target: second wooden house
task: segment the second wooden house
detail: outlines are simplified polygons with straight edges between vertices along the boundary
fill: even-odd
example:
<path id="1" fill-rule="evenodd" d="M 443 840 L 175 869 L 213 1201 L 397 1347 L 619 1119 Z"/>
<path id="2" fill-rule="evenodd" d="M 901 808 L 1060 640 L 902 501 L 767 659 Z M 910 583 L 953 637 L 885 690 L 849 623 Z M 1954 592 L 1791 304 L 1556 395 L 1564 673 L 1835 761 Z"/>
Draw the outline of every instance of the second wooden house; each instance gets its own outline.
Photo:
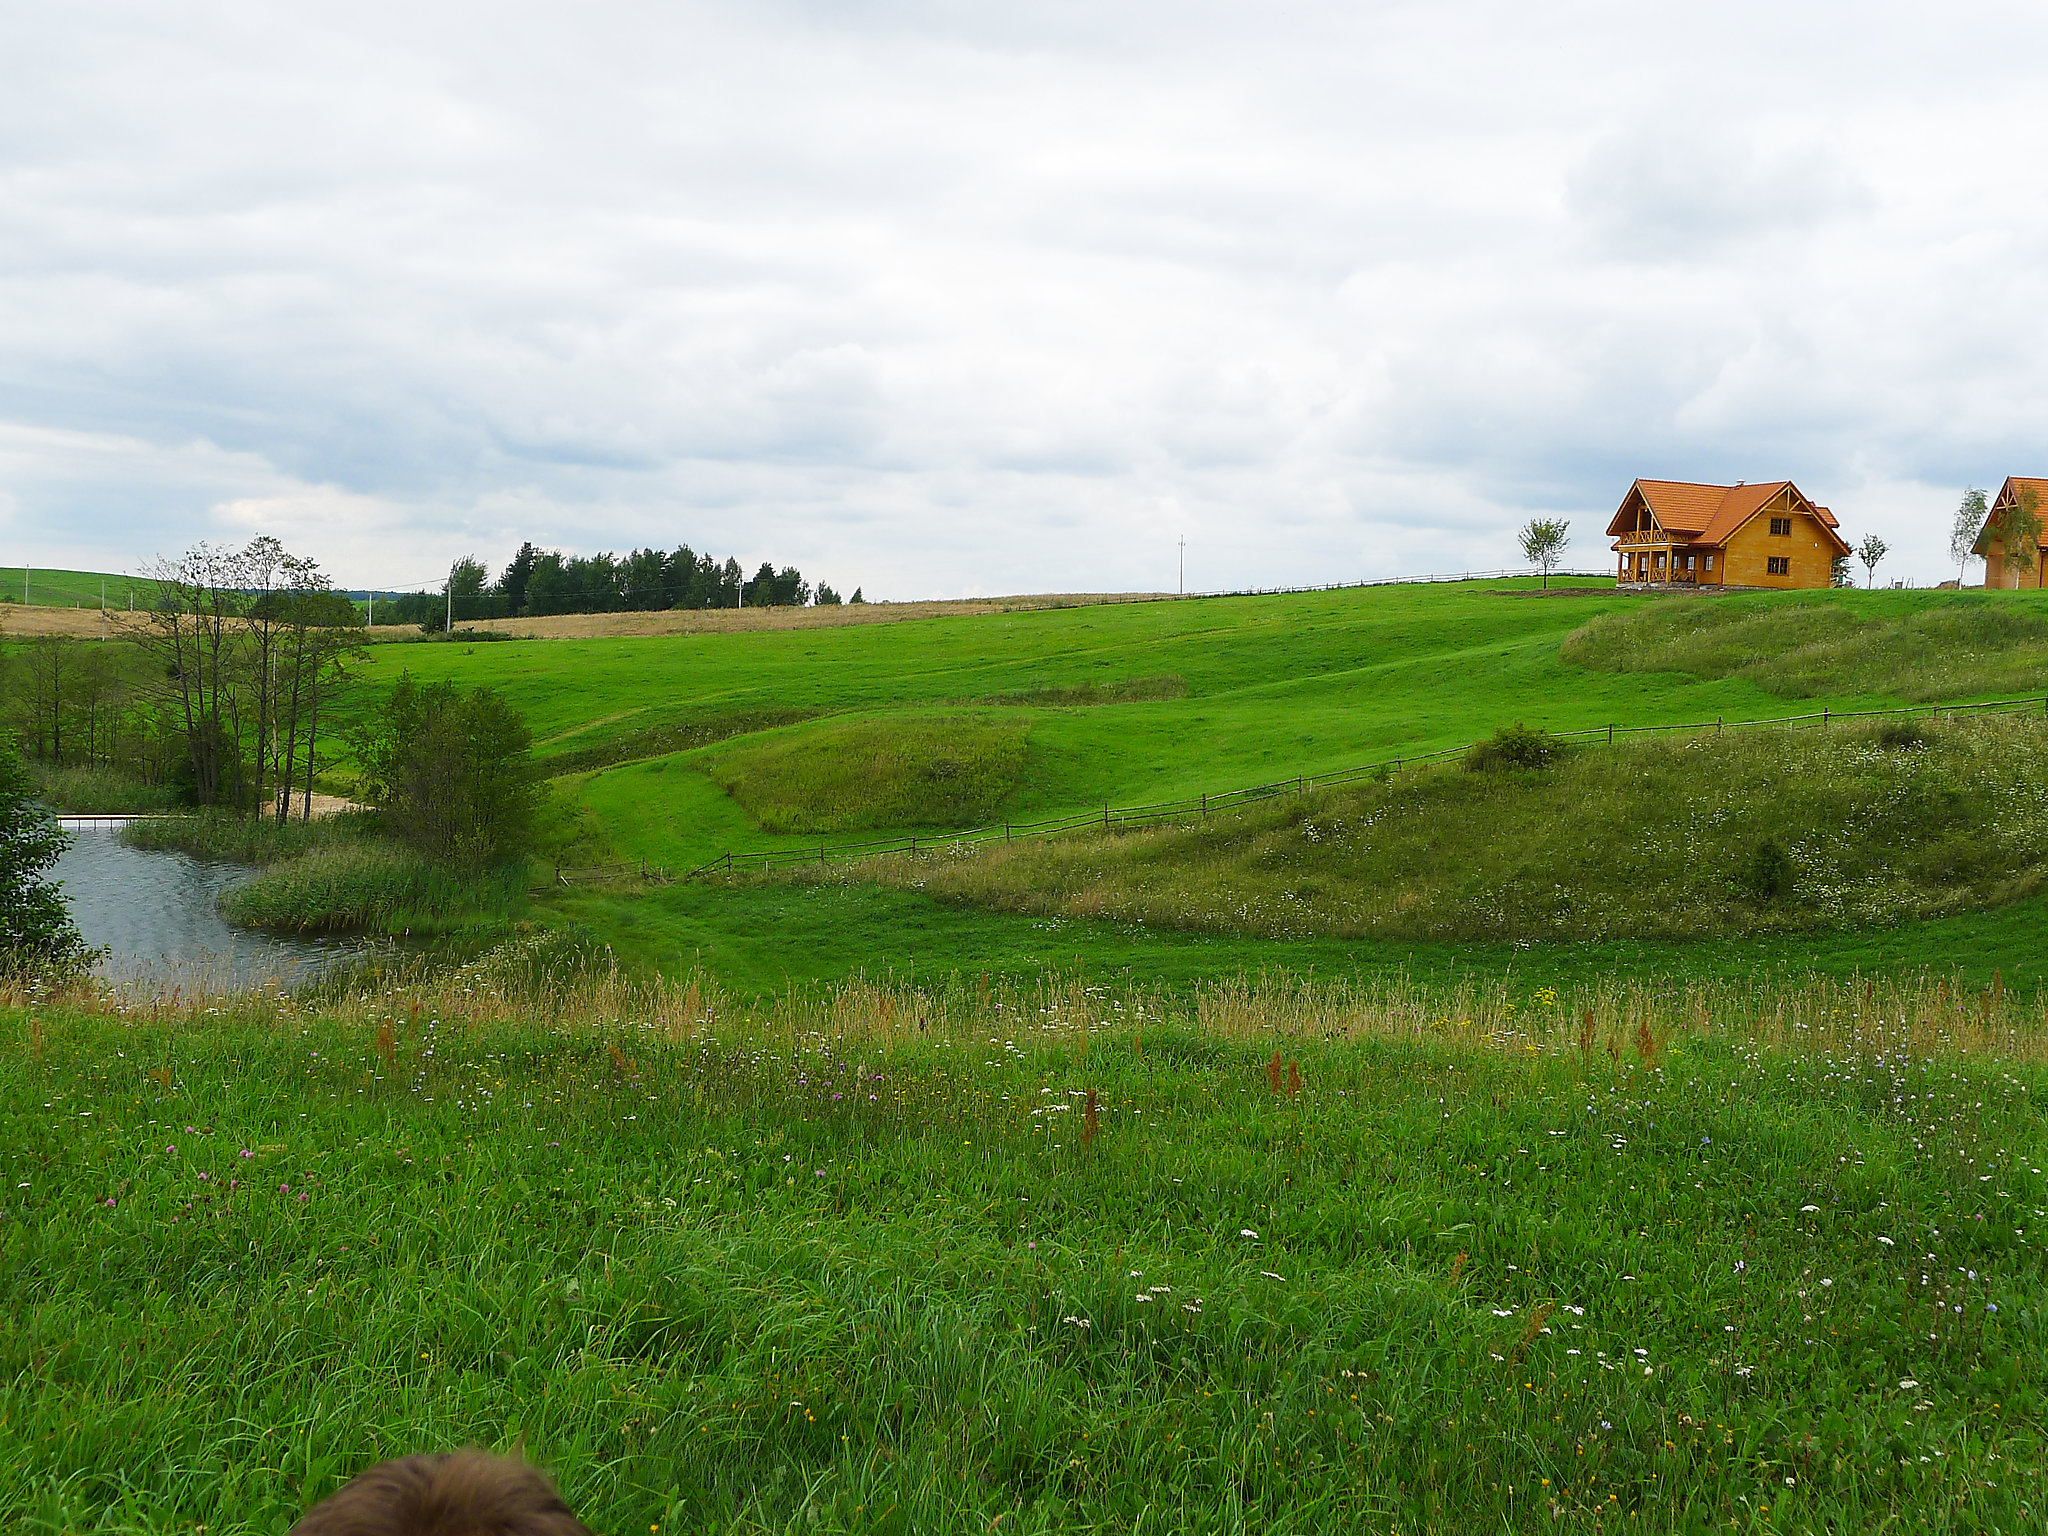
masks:
<path id="1" fill-rule="evenodd" d="M 1607 529 L 1617 556 L 1617 578 L 1624 583 L 1781 588 L 1819 588 L 1831 585 L 1836 559 L 1851 553 L 1830 510 L 1812 503 L 1789 481 L 1728 486 L 1640 479 L 1633 483 Z"/>
<path id="2" fill-rule="evenodd" d="M 2048 479 L 2007 477 L 1992 505 L 1972 552 L 1985 560 L 1984 587 L 1992 589 L 2037 589 L 2048 584 L 2048 554 L 2042 551 L 2043 520 L 2048 518 Z"/>

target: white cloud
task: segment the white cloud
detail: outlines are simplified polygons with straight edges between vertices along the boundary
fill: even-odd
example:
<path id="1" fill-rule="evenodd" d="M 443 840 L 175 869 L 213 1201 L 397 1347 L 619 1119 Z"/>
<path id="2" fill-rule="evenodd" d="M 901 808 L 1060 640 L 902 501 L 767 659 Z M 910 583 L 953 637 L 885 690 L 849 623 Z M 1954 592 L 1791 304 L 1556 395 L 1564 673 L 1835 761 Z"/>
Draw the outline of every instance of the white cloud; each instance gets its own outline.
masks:
<path id="1" fill-rule="evenodd" d="M 1962 484 L 2042 467 L 2048 210 L 2033 152 L 2047 116 L 2031 78 L 2044 23 L 2021 7 L 1407 5 L 608 4 L 578 6 L 46 7 L 11 24 L 0 94 L 0 523 L 38 562 L 112 565 L 263 523 L 356 583 L 430 574 L 468 549 L 500 562 L 522 537 L 584 549 L 676 542 L 786 562 L 876 595 L 1171 584 L 1183 532 L 1193 587 L 1503 564 L 1512 526 L 1536 511 L 1573 517 L 1577 559 L 1606 563 L 1594 532 L 1634 474 L 1792 479 L 1895 546 L 1890 572 L 1939 579 L 1947 515 Z"/>

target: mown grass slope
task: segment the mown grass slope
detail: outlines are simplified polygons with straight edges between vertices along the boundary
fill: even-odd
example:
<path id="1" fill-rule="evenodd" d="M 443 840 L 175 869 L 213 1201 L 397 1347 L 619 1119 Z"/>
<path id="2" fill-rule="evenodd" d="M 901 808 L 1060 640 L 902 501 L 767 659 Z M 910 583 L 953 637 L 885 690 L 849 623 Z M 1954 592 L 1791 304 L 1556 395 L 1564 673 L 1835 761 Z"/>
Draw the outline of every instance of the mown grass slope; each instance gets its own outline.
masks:
<path id="1" fill-rule="evenodd" d="M 2033 1363 L 2047 1290 L 2038 1008 L 1930 987 L 1419 995 L 1211 990 L 1186 1013 L 1071 987 L 928 995 L 854 987 L 788 998 L 772 1016 L 731 1017 L 697 988 L 609 1001 L 566 1032 L 525 1024 L 480 973 L 431 997 L 366 997 L 335 1018 L 262 1007 L 159 1024 L 53 1009 L 0 1011 L 0 1161 L 8 1189 L 0 1271 L 0 1522 L 16 1531 L 273 1532 L 371 1461 L 464 1440 L 527 1451 L 596 1530 L 894 1532 L 2034 1529 L 2039 1523 L 2048 1403 Z"/>
<path id="2" fill-rule="evenodd" d="M 96 609 L 101 605 L 103 589 L 105 604 L 111 609 L 127 610 L 131 600 L 137 608 L 147 607 L 158 589 L 155 581 L 114 573 L 47 569 L 36 567 L 28 571 L 28 601 L 31 606 L 87 607 Z M 24 568 L 0 566 L 0 603 L 21 603 L 24 592 Z"/>
<path id="3" fill-rule="evenodd" d="M 1266 802 L 1190 824 L 1132 833 L 1080 835 L 873 861 L 844 878 L 873 879 L 1009 910 L 1277 936 L 1316 934 L 1444 940 L 1693 939 L 1811 927 L 1873 927 L 2015 901 L 2048 884 L 2048 721 L 2031 714 L 1908 724 L 1763 729 L 1572 747 L 1550 767 L 1477 772 L 1456 765 Z M 1758 864 L 1784 860 L 1782 887 L 1759 883 Z"/>

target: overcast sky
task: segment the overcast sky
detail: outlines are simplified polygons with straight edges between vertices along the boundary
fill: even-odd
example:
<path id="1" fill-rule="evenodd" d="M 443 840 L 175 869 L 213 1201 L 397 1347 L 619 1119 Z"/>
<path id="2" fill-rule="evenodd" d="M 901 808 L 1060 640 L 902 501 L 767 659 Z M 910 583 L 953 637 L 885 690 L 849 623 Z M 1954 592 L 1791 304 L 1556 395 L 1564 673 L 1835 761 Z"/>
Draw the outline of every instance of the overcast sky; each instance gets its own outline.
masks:
<path id="1" fill-rule="evenodd" d="M 133 4 L 12 2 L 0 18 L 0 562 L 130 570 L 197 540 L 273 532 L 353 586 L 428 578 L 470 550 L 497 568 L 523 538 L 585 552 L 658 543 L 786 563 L 874 597 L 1173 586 L 1182 535 L 1190 590 L 1509 565 L 1515 527 L 1535 513 L 1572 519 L 1571 564 L 1607 568 L 1604 525 L 1632 478 L 1793 479 L 1858 538 L 1875 530 L 1894 546 L 1880 577 L 1943 578 L 1948 522 L 1963 486 L 2048 471 L 2048 6 L 2011 4 L 1277 3 L 862 3 Z"/>

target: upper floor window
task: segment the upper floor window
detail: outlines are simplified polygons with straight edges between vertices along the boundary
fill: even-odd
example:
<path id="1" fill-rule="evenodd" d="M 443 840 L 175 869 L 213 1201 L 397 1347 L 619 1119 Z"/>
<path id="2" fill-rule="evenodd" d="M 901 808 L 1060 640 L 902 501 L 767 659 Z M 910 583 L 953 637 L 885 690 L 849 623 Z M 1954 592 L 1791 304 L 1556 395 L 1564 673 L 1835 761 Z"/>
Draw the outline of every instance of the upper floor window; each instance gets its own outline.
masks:
<path id="1" fill-rule="evenodd" d="M 1792 518 L 1788 517 L 1774 517 L 1770 519 L 1770 535 L 1775 536 L 1790 536 L 1792 531 Z"/>

